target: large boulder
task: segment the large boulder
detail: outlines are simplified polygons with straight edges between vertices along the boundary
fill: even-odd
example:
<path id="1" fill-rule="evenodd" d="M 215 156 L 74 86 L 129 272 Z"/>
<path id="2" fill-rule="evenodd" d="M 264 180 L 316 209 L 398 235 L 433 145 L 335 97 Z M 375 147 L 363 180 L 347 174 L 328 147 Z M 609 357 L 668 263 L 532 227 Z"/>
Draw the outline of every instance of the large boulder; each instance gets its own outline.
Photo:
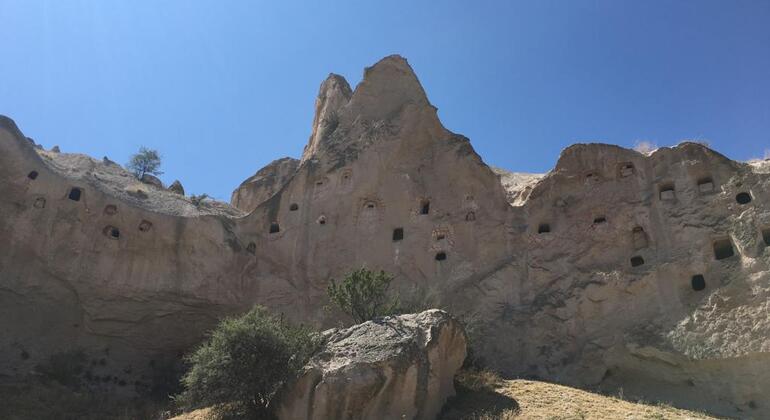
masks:
<path id="1" fill-rule="evenodd" d="M 460 324 L 444 311 L 433 309 L 421 313 L 389 317 L 367 322 L 345 329 L 327 331 L 328 339 L 323 349 L 311 359 L 300 378 L 285 394 L 278 410 L 278 417 L 285 420 L 310 419 L 432 419 L 436 417 L 447 398 L 454 395 L 453 378 L 466 357 L 466 336 Z"/>
<path id="2" fill-rule="evenodd" d="M 152 185 L 159 189 L 163 189 L 163 185 L 161 180 L 158 178 L 150 174 L 143 174 L 141 178 L 140 179 L 141 182 L 150 185 Z"/>

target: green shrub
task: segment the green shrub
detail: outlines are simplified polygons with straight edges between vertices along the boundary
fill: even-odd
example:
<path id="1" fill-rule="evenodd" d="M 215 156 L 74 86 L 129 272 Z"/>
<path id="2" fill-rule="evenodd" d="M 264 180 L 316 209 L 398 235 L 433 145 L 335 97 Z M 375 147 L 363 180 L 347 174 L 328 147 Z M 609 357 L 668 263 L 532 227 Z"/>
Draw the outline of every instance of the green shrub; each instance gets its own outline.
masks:
<path id="1" fill-rule="evenodd" d="M 382 271 L 374 272 L 365 268 L 361 268 L 350 273 L 345 277 L 341 284 L 337 284 L 332 278 L 326 291 L 331 302 L 354 319 L 357 324 L 374 318 L 393 314 L 399 309 L 399 300 L 391 295 L 387 292 L 394 277 Z"/>
<path id="2" fill-rule="evenodd" d="M 193 205 L 197 207 L 201 207 L 199 206 L 206 200 L 210 199 L 210 196 L 206 193 L 204 193 L 199 195 L 191 194 L 190 199 Z"/>
<path id="3" fill-rule="evenodd" d="M 186 358 L 191 367 L 181 380 L 185 390 L 174 399 L 184 410 L 212 405 L 219 414 L 267 418 L 274 407 L 275 396 L 283 385 L 294 378 L 320 344 L 319 336 L 307 328 L 294 326 L 271 314 L 263 307 L 257 306 L 243 316 L 225 319 L 211 334 L 210 339 Z"/>
<path id="4" fill-rule="evenodd" d="M 133 154 L 126 166 L 127 169 L 133 173 L 136 178 L 141 179 L 145 174 L 158 175 L 164 174 L 160 170 L 161 162 L 161 158 L 159 154 L 156 150 L 145 148 L 147 147 L 142 146 L 137 153 Z"/>

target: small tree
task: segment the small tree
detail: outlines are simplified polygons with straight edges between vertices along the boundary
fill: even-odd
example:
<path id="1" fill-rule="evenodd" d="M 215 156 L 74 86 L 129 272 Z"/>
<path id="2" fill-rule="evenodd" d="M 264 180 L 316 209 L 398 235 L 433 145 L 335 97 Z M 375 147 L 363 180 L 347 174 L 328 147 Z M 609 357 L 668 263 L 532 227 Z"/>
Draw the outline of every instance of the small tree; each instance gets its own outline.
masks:
<path id="1" fill-rule="evenodd" d="M 358 323 L 370 320 L 376 317 L 393 314 L 399 306 L 399 302 L 397 298 L 389 295 L 388 290 L 394 277 L 382 271 L 374 272 L 363 267 L 348 274 L 339 286 L 333 278 L 327 288 L 328 296 L 332 302 L 343 311 L 348 314 Z"/>
<path id="2" fill-rule="evenodd" d="M 156 150 L 146 148 L 143 146 L 139 148 L 139 152 L 132 155 L 126 167 L 130 171 L 133 173 L 136 178 L 141 179 L 145 174 L 158 175 L 164 174 L 160 170 L 161 162 L 161 158 L 159 154 Z"/>
<path id="3" fill-rule="evenodd" d="M 185 390 L 174 398 L 182 408 L 189 409 L 212 405 L 220 414 L 243 415 L 255 418 L 267 418 L 271 416 L 274 398 L 283 384 L 294 378 L 320 344 L 319 336 L 307 328 L 293 326 L 270 314 L 262 306 L 255 306 L 251 311 L 240 317 L 228 318 L 222 321 L 206 342 L 186 358 L 191 367 L 181 380 Z"/>

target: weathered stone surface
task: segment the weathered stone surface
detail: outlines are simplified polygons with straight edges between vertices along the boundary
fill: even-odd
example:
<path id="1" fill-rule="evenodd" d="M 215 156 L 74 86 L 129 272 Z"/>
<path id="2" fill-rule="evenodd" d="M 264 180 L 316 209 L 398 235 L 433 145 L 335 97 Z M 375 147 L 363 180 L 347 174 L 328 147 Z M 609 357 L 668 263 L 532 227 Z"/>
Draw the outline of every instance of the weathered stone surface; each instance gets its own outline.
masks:
<path id="1" fill-rule="evenodd" d="M 466 338 L 461 325 L 445 312 L 438 310 L 429 310 L 421 313 L 389 317 L 364 323 L 345 329 L 327 331 L 328 341 L 320 352 L 308 364 L 304 373 L 283 397 L 278 412 L 279 418 L 284 420 L 367 419 L 434 419 L 448 397 L 454 395 L 453 377 L 466 357 Z"/>
<path id="2" fill-rule="evenodd" d="M 271 197 L 277 192 L 289 181 L 296 171 L 299 165 L 299 161 L 292 158 L 285 157 L 274 161 L 258 171 L 257 173 L 246 180 L 232 193 L 231 200 L 231 205 L 246 212 L 252 211 L 259 205 Z"/>
<path id="3" fill-rule="evenodd" d="M 143 174 L 140 180 L 141 182 L 146 184 L 151 185 L 157 188 L 162 189 L 164 188 L 161 180 L 155 176 L 150 174 Z"/>
<path id="4" fill-rule="evenodd" d="M 391 55 L 369 68 L 353 92 L 336 76 L 322 85 L 311 137 L 300 162 L 284 176 L 265 168 L 265 176 L 277 176 L 273 187 L 258 188 L 243 210 L 213 201 L 197 208 L 185 197 L 142 184 L 117 165 L 106 165 L 85 156 L 36 150 L 9 119 L 0 120 L 0 374 L 11 376 L 27 372 L 55 351 L 81 346 L 92 356 L 110 349 L 103 371 L 133 384 L 149 373 L 149 360 L 176 355 L 194 343 L 218 317 L 260 303 L 295 320 L 325 327 L 336 325 L 338 315 L 323 311 L 327 281 L 362 265 L 396 274 L 394 286 L 406 296 L 428 296 L 457 315 L 471 314 L 478 325 L 472 341 L 478 354 L 504 373 L 513 376 L 531 375 L 575 385 L 607 388 L 730 416 L 768 412 L 770 335 L 770 161 L 735 162 L 700 144 L 685 143 L 644 153 L 604 144 L 576 144 L 563 151 L 554 169 L 545 175 L 494 173 L 478 156 L 467 139 L 444 128 L 405 59 Z M 119 239 L 104 234 L 107 225 L 120 229 Z M 74 187 L 82 190 L 78 201 L 67 198 Z M 704 288 L 695 288 L 693 277 L 703 276 Z M 118 206 L 115 216 L 103 212 L 107 205 Z M 153 223 L 151 230 L 139 230 L 143 220 Z"/>
<path id="5" fill-rule="evenodd" d="M 179 180 L 175 180 L 168 188 L 169 191 L 180 195 L 183 196 L 185 195 L 185 191 L 183 186 Z"/>

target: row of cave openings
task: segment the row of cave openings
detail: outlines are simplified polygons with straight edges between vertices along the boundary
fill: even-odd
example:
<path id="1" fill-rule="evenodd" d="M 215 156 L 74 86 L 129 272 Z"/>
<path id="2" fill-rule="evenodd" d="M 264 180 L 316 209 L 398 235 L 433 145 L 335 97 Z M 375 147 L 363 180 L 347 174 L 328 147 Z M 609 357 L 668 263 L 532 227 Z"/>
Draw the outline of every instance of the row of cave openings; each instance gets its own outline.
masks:
<path id="1" fill-rule="evenodd" d="M 696 183 L 697 189 L 700 194 L 710 194 L 716 192 L 715 184 L 712 177 L 705 176 L 697 179 Z M 665 201 L 670 201 L 676 198 L 675 190 L 673 182 L 667 182 L 659 185 L 658 192 L 660 200 Z M 618 165 L 618 176 L 621 178 L 629 177 L 635 173 L 635 168 L 633 163 L 625 162 Z M 736 194 L 735 199 L 738 204 L 743 205 L 750 203 L 752 200 L 751 192 L 742 191 Z M 591 171 L 586 176 L 586 183 L 598 182 L 602 177 L 596 172 Z"/>
<path id="2" fill-rule="evenodd" d="M 401 242 L 404 238 L 404 228 L 400 227 L 393 229 L 392 236 L 392 242 Z M 419 215 L 429 215 L 430 211 L 430 201 L 426 199 L 420 201 L 419 208 Z M 269 227 L 269 234 L 275 234 L 280 232 L 280 226 L 278 222 L 272 222 Z M 438 251 L 434 258 L 437 261 L 445 261 L 447 258 L 447 253 L 444 251 Z M 476 220 L 475 211 L 469 211 L 465 217 L 465 221 L 471 222 Z M 363 207 L 367 209 L 375 209 L 376 203 L 372 201 L 367 201 Z M 300 206 L 296 203 L 291 203 L 288 211 L 298 211 Z M 317 220 L 317 224 L 324 225 L 326 222 L 326 217 L 322 214 Z M 254 253 L 256 246 L 253 242 L 246 247 L 249 252 Z M 437 241 L 445 239 L 445 234 L 439 234 L 435 237 Z M 465 199 L 473 199 L 470 195 L 470 196 Z"/>
<path id="3" fill-rule="evenodd" d="M 671 201 L 676 199 L 675 187 L 673 182 L 666 182 L 659 185 L 658 190 L 659 199 L 662 201 Z M 696 183 L 698 192 L 703 195 L 715 193 L 716 191 L 715 184 L 712 178 L 708 176 L 697 179 Z M 750 192 L 744 191 L 739 191 L 735 197 L 735 201 L 740 205 L 745 205 L 750 203 L 753 198 Z"/>
<path id="4" fill-rule="evenodd" d="M 734 247 L 729 237 L 714 240 L 713 244 L 714 259 L 719 260 L 725 259 L 735 255 Z M 648 238 L 646 233 L 641 226 L 635 226 L 632 231 L 632 243 L 635 250 L 643 249 L 648 247 Z M 638 254 L 630 258 L 631 267 L 639 267 L 645 264 L 644 258 Z M 761 229 L 762 240 L 766 246 L 770 246 L 770 227 Z M 549 233 L 551 230 L 550 225 L 546 223 L 541 223 L 538 227 L 539 234 Z M 601 216 L 594 219 L 594 225 L 603 224 L 607 222 L 605 216 Z"/>
<path id="5" fill-rule="evenodd" d="M 121 236 L 120 229 L 112 225 L 107 225 L 102 230 L 103 235 L 114 240 L 118 240 Z M 79 202 L 83 195 L 83 189 L 78 187 L 71 187 L 67 194 L 67 198 L 72 201 Z M 149 232 L 153 226 L 152 222 L 146 220 L 142 220 L 137 227 L 140 232 Z M 112 216 L 118 213 L 117 205 L 110 204 L 105 207 L 103 212 L 105 215 Z M 46 203 L 45 198 L 39 197 L 35 199 L 33 206 L 40 209 L 44 208 Z M 29 180 L 36 180 L 39 174 L 37 171 L 31 171 L 28 175 Z"/>

